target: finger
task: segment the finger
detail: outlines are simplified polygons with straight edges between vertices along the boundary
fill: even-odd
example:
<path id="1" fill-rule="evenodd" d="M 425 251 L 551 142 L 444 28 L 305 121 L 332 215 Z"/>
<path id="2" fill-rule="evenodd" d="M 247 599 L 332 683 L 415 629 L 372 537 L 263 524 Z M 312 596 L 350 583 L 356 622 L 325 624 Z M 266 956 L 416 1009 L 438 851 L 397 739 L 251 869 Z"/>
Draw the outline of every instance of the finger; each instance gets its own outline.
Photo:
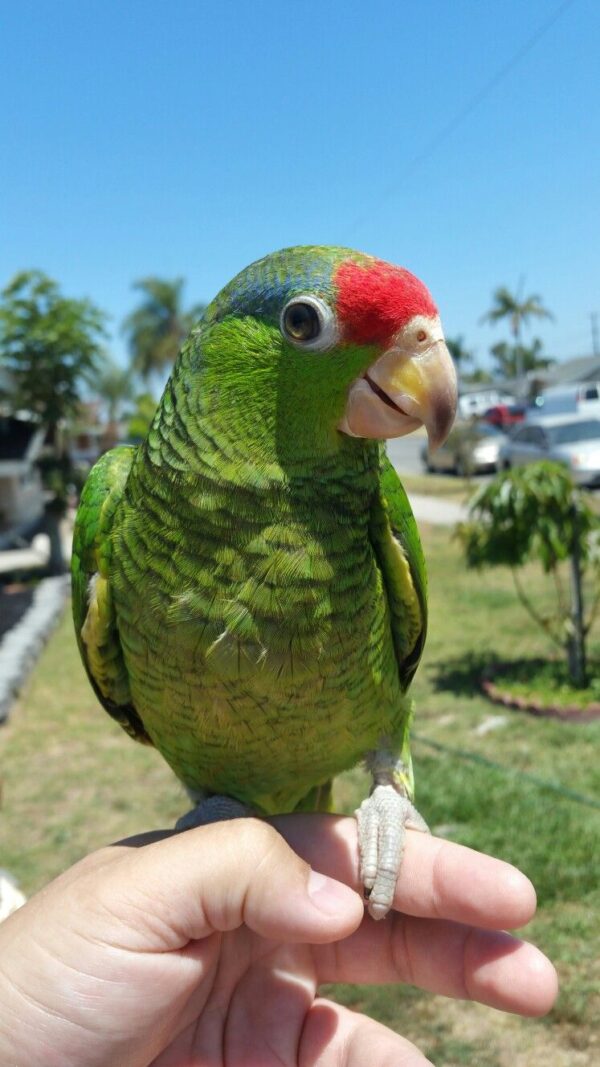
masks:
<path id="1" fill-rule="evenodd" d="M 409 831 L 394 900 L 394 909 L 420 917 L 441 917 L 492 929 L 518 928 L 528 922 L 535 912 L 536 902 L 535 891 L 529 879 L 510 864 L 459 845 L 414 831 Z M 352 886 L 359 886 L 358 857 L 356 823 L 354 819 L 337 816 L 294 815 L 276 818 L 273 822 L 293 848 L 313 867 Z"/>
<path id="2" fill-rule="evenodd" d="M 216 931 L 229 931 L 246 923 L 252 930 L 268 938 L 318 943 L 346 936 L 359 926 L 364 913 L 360 896 L 349 887 L 310 869 L 309 865 L 296 854 L 273 827 L 258 819 L 238 819 L 234 821 L 212 824 L 142 844 L 139 839 L 108 848 L 85 861 L 94 871 L 99 864 L 105 867 L 105 876 L 98 880 L 94 897 L 100 901 L 100 911 L 118 919 L 122 947 L 173 950 Z"/>
<path id="3" fill-rule="evenodd" d="M 307 1015 L 300 1042 L 298 1056 L 299 1067 L 363 1067 L 368 1064 L 372 1067 L 432 1067 L 431 1062 L 409 1041 L 369 1018 L 326 1000 L 320 999 L 316 1001 Z"/>
<path id="4" fill-rule="evenodd" d="M 420 919 L 395 913 L 379 924 L 366 917 L 359 930 L 343 942 L 334 946 L 317 946 L 314 951 L 318 982 L 379 983 L 409 983 L 434 993 L 461 999 L 471 999 L 502 1010 L 533 1016 L 545 1014 L 551 1007 L 557 995 L 557 976 L 551 962 L 535 947 L 500 931 L 491 931 L 443 920 Z"/>

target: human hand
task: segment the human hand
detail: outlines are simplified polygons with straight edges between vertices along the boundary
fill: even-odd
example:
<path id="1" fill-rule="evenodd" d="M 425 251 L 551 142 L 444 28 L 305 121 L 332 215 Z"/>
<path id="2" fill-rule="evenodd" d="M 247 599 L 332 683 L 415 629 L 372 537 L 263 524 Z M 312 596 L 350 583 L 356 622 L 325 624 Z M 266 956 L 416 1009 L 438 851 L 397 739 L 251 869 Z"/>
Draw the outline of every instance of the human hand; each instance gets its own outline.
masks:
<path id="1" fill-rule="evenodd" d="M 378 924 L 365 915 L 362 900 L 350 886 L 358 885 L 356 827 L 353 819 L 315 814 L 280 817 L 271 824 L 254 819 L 215 824 L 177 834 L 151 833 L 92 853 L 50 884 L 0 926 L 0 1064 L 15 1067 L 284 1067 L 399 1067 L 422 1067 L 430 1062 L 409 1042 L 372 1020 L 316 996 L 320 982 L 409 982 L 433 992 L 468 999 L 526 1015 L 544 1014 L 553 1004 L 557 986 L 553 966 L 537 949 L 500 931 L 526 923 L 535 910 L 535 891 L 524 875 L 505 863 L 421 833 L 410 832 L 396 892 L 395 911 Z"/>

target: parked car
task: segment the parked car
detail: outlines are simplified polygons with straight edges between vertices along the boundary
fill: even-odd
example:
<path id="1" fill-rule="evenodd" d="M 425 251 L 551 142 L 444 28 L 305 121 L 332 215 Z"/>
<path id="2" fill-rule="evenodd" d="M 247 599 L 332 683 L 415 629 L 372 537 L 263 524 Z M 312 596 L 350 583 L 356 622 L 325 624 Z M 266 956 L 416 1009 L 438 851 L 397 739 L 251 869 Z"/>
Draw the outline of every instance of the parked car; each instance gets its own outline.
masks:
<path id="1" fill-rule="evenodd" d="M 546 459 L 558 461 L 568 466 L 577 484 L 600 485 L 600 419 L 575 416 L 571 415 L 537 416 L 528 420 L 513 431 L 502 447 L 500 461 L 504 469 Z"/>
<path id="2" fill-rule="evenodd" d="M 461 392 L 458 399 L 458 414 L 461 419 L 466 419 L 470 417 L 479 417 L 493 405 L 510 404 L 514 401 L 512 396 L 497 389 L 479 387 L 470 392 Z"/>
<path id="3" fill-rule="evenodd" d="M 433 453 L 426 444 L 422 451 L 422 460 L 427 470 L 438 472 L 454 472 L 462 476 L 477 473 L 499 470 L 501 448 L 508 438 L 493 425 L 485 422 L 457 421 L 445 443 Z"/>
<path id="4" fill-rule="evenodd" d="M 488 408 L 482 417 L 484 421 L 501 428 L 509 427 L 517 424 L 521 422 L 525 419 L 528 410 L 526 405 L 520 404 L 499 404 Z"/>

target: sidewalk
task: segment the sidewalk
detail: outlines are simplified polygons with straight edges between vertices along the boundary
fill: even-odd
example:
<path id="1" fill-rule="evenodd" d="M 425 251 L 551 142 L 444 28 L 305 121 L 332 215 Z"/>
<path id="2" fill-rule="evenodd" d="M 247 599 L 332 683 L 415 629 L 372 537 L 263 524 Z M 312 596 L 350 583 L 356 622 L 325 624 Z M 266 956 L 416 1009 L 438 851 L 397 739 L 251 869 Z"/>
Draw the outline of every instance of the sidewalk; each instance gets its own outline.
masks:
<path id="1" fill-rule="evenodd" d="M 409 493 L 409 501 L 416 519 L 438 525 L 452 526 L 467 519 L 467 508 L 462 504 L 452 501 L 443 500 L 438 497 Z"/>

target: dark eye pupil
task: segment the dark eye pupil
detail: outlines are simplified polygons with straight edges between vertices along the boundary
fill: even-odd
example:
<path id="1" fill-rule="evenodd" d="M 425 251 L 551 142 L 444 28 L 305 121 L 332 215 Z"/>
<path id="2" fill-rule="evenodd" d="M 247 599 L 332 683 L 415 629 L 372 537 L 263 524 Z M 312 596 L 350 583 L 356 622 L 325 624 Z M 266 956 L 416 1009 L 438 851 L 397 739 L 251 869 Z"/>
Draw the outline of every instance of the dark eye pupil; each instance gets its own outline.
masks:
<path id="1" fill-rule="evenodd" d="M 299 303 L 292 305 L 286 309 L 284 317 L 284 327 L 289 336 L 298 341 L 309 341 L 315 339 L 320 331 L 320 321 L 316 309 L 309 304 Z"/>

